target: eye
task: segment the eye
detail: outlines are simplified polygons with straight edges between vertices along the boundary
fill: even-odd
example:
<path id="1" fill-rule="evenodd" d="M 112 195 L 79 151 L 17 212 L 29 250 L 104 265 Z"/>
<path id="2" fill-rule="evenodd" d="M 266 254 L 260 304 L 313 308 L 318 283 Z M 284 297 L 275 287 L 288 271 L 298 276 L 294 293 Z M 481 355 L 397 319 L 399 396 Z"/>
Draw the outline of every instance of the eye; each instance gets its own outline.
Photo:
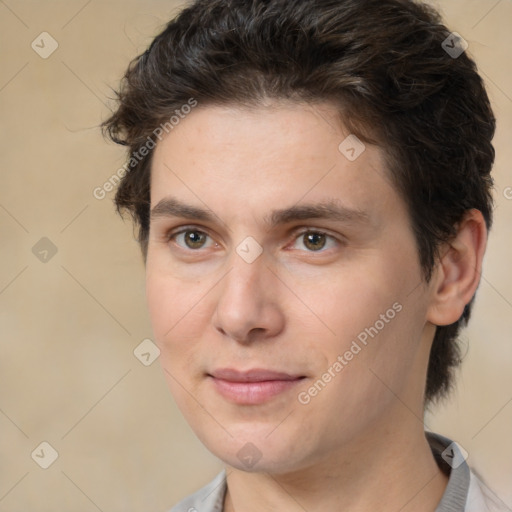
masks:
<path id="1" fill-rule="evenodd" d="M 310 230 L 300 232 L 298 235 L 295 243 L 301 242 L 308 252 L 325 252 L 324 249 L 326 250 L 332 247 L 335 247 L 338 242 L 334 237 L 324 232 L 320 231 Z M 329 246 L 329 241 L 331 243 Z"/>
<path id="2" fill-rule="evenodd" d="M 309 252 L 324 252 L 329 249 L 335 247 L 339 243 L 334 236 L 328 234 L 322 231 L 307 229 L 296 235 L 295 241 L 292 248 L 302 250 Z M 167 236 L 168 241 L 172 241 L 182 249 L 187 250 L 197 251 L 201 249 L 206 249 L 217 245 L 206 232 L 193 227 L 188 227 L 177 232 L 171 233 Z M 297 244 L 302 244 L 302 247 L 297 247 Z"/>
<path id="3" fill-rule="evenodd" d="M 180 247 L 184 249 L 188 249 L 195 250 L 200 249 L 207 248 L 215 244 L 210 238 L 208 234 L 204 232 L 197 229 L 192 228 L 188 228 L 175 233 L 170 234 L 168 237 L 169 241 L 174 240 L 176 244 Z M 207 239 L 210 239 L 210 245 L 206 245 Z"/>

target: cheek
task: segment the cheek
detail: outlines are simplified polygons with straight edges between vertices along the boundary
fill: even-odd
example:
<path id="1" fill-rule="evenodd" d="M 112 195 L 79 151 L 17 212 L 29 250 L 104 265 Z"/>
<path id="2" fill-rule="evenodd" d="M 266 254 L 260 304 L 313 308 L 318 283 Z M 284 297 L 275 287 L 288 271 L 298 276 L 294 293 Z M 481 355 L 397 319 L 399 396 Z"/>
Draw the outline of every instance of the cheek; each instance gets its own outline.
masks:
<path id="1" fill-rule="evenodd" d="M 319 273 L 315 276 L 311 276 L 307 279 L 297 279 L 292 285 L 295 293 L 305 304 L 310 305 L 310 309 L 329 330 L 331 335 L 326 337 L 333 349 L 341 350 L 367 328 L 378 322 L 381 328 L 380 316 L 390 310 L 388 316 L 393 318 L 396 312 L 392 308 L 394 303 L 403 301 L 402 285 L 399 279 L 392 280 L 386 278 L 385 273 L 367 266 L 359 268 L 350 267 L 335 269 L 328 273 Z"/>
<path id="2" fill-rule="evenodd" d="M 180 409 L 188 417 L 188 408 L 192 406 L 190 398 L 184 389 L 194 392 L 198 374 L 195 370 L 200 368 L 200 359 L 199 344 L 204 328 L 197 313 L 201 310 L 200 295 L 197 290 L 192 293 L 193 287 L 188 283 L 182 283 L 174 278 L 160 276 L 148 276 L 146 282 L 146 291 L 147 303 L 155 341 L 160 350 L 160 363 L 170 391 Z"/>
<path id="3" fill-rule="evenodd" d="M 327 366 L 318 365 L 315 372 L 319 378 L 342 356 L 343 370 L 337 372 L 331 369 L 337 376 L 331 380 L 338 382 L 340 390 L 350 384 L 351 396 L 360 398 L 365 394 L 376 396 L 374 386 L 381 387 L 375 374 L 391 385 L 394 381 L 399 387 L 400 381 L 407 372 L 418 348 L 422 329 L 422 305 L 411 295 L 412 283 L 416 281 L 414 272 L 408 273 L 406 267 L 395 264 L 394 268 L 382 259 L 358 268 L 353 267 L 333 272 L 329 279 L 319 276 L 313 288 L 304 281 L 300 286 L 296 282 L 296 291 L 314 311 L 331 332 L 309 343 L 310 347 L 322 353 L 328 361 Z M 333 389 L 338 387 L 335 383 Z"/>
<path id="4" fill-rule="evenodd" d="M 202 384 L 205 354 L 201 349 L 201 340 L 207 327 L 205 323 L 207 301 L 201 299 L 206 293 L 199 285 L 182 281 L 174 277 L 160 275 L 148 276 L 146 280 L 146 289 L 147 301 L 155 342 L 161 351 L 159 361 L 169 390 L 175 403 L 188 423 L 197 431 L 201 432 L 201 425 L 208 425 L 207 431 L 215 431 L 217 425 L 209 423 L 209 417 L 205 417 L 205 410 L 202 405 Z"/>
<path id="5" fill-rule="evenodd" d="M 172 284 L 168 282 L 169 280 L 153 274 L 147 276 L 146 281 L 146 296 L 148 309 L 152 326 L 156 341 L 161 348 L 166 332 L 169 331 L 179 318 L 177 309 L 179 305 L 177 298 L 178 294 L 174 287 L 174 293 L 170 292 Z"/>
<path id="6" fill-rule="evenodd" d="M 153 274 L 146 277 L 146 297 L 151 322 L 156 342 L 162 352 L 172 352 L 178 355 L 188 347 L 193 346 L 188 341 L 199 337 L 202 327 L 198 319 L 198 312 L 201 308 L 200 299 L 203 294 L 198 286 L 194 287 L 193 283 L 184 283 L 169 276 Z"/>

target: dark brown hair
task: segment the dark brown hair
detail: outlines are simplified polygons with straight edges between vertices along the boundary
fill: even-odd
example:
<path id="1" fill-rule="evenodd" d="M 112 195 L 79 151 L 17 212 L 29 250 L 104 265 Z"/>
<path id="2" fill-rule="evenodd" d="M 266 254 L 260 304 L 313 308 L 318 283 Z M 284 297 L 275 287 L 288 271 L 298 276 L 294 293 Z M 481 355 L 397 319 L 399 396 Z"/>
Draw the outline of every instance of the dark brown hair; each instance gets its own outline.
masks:
<path id="1" fill-rule="evenodd" d="M 184 9 L 154 40 L 146 51 L 131 62 L 117 94 L 118 108 L 103 125 L 106 134 L 117 143 L 127 145 L 131 153 L 130 168 L 118 187 L 115 199 L 118 212 L 129 211 L 138 227 L 138 238 L 145 261 L 149 230 L 151 150 L 160 136 L 159 125 L 172 129 L 171 117 L 184 112 L 184 106 L 195 100 L 199 105 L 218 104 L 258 105 L 266 98 L 285 99 L 312 103 L 330 101 L 338 107 L 344 125 L 363 141 L 378 144 L 386 153 L 390 177 L 407 204 L 425 280 L 429 281 L 443 242 L 449 241 L 466 211 L 475 208 L 481 211 L 489 230 L 492 220 L 492 180 L 490 172 L 494 159 L 493 139 L 495 121 L 485 89 L 474 62 L 465 52 L 457 56 L 446 51 L 455 47 L 453 36 L 442 23 L 439 14 L 429 6 L 409 0 L 197 0 Z M 460 350 L 457 341 L 459 330 L 469 319 L 474 297 L 455 324 L 437 327 L 429 361 L 425 400 L 427 404 L 447 394 L 452 385 L 454 368 L 460 363 Z M 147 155 L 133 159 L 145 146 Z"/>

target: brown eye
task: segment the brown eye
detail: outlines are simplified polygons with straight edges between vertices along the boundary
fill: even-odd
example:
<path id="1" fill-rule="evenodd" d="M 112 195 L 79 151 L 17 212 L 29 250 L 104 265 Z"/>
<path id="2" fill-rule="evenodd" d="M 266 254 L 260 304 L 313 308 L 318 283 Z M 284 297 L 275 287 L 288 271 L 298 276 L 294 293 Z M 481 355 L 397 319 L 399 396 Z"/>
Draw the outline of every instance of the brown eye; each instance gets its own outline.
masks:
<path id="1" fill-rule="evenodd" d="M 322 231 L 307 229 L 309 230 L 304 230 L 296 235 L 294 245 L 294 249 L 298 249 L 307 252 L 315 252 L 322 253 L 330 249 L 340 246 L 341 242 L 334 236 Z"/>
<path id="2" fill-rule="evenodd" d="M 186 229 L 179 232 L 175 233 L 170 236 L 169 240 L 174 240 L 177 245 L 183 249 L 187 249 L 196 250 L 206 248 L 212 245 L 213 240 L 208 241 L 210 238 L 208 234 L 202 231 L 195 229 Z"/>
<path id="3" fill-rule="evenodd" d="M 326 243 L 326 235 L 322 233 L 310 232 L 303 234 L 303 241 L 305 246 L 309 249 L 313 251 L 317 251 L 323 249 Z"/>
<path id="4" fill-rule="evenodd" d="M 204 244 L 206 238 L 206 234 L 196 231 L 186 231 L 184 234 L 184 239 L 187 246 L 192 249 L 196 249 L 201 248 Z"/>

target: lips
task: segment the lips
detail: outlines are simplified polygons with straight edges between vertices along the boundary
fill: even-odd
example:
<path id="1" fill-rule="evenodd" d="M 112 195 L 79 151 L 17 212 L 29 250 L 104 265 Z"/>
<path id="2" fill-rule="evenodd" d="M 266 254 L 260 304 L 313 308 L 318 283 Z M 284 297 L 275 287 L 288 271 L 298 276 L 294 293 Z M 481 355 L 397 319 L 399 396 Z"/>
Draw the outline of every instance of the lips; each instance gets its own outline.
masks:
<path id="1" fill-rule="evenodd" d="M 242 372 L 234 369 L 225 368 L 216 370 L 211 373 L 213 377 L 224 380 L 234 382 L 251 382 L 274 381 L 278 380 L 281 381 L 288 381 L 295 380 L 302 377 L 301 375 L 291 375 L 284 372 L 275 371 L 263 369 L 253 369 Z"/>
<path id="2" fill-rule="evenodd" d="M 305 376 L 278 371 L 263 369 L 253 369 L 246 371 L 240 371 L 228 368 L 215 370 L 208 374 L 208 378 L 212 381 L 217 392 L 227 400 L 240 405 L 256 405 L 261 404 L 276 396 L 289 391 L 305 378 Z"/>

